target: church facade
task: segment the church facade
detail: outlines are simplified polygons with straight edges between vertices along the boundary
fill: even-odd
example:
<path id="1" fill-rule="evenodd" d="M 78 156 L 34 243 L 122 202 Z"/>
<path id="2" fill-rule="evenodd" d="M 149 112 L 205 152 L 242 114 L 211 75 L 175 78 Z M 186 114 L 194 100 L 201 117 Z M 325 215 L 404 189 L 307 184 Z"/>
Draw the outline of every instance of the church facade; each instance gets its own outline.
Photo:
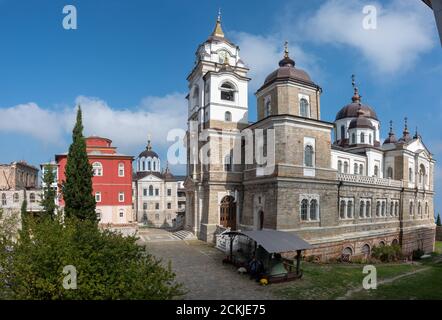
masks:
<path id="1" fill-rule="evenodd" d="M 353 81 L 353 95 L 348 103 L 338 111 L 334 122 L 321 120 L 321 87 L 312 80 L 308 73 L 296 67 L 295 61 L 290 58 L 287 46 L 279 67 L 268 76 L 256 93 L 257 103 L 257 122 L 248 123 L 248 69 L 239 56 L 239 48 L 225 37 L 218 17 L 213 34 L 197 48 L 195 65 L 189 76 L 187 151 L 188 155 L 187 178 L 185 182 L 187 203 L 185 226 L 203 240 L 213 242 L 220 231 L 229 228 L 233 230 L 252 230 L 269 229 L 294 232 L 314 246 L 306 255 L 314 255 L 323 260 L 342 255 L 361 256 L 369 254 L 374 246 L 397 244 L 407 253 L 419 248 L 429 252 L 433 251 L 435 232 L 433 199 L 435 160 L 418 133 L 410 134 L 406 120 L 402 135 L 396 137 L 391 124 L 388 138 L 382 141 L 380 135 L 380 122 L 374 109 L 363 101 Z M 253 148 L 273 165 L 264 167 L 260 161 L 245 161 L 250 154 L 250 140 Z"/>

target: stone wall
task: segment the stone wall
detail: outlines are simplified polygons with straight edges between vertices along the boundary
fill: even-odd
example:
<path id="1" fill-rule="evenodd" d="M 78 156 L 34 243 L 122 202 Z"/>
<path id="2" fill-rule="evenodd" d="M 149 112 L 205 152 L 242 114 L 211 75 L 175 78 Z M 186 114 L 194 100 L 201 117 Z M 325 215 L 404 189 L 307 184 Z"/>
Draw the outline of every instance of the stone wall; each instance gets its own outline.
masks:
<path id="1" fill-rule="evenodd" d="M 442 227 L 438 226 L 436 228 L 436 240 L 438 241 L 442 241 Z"/>

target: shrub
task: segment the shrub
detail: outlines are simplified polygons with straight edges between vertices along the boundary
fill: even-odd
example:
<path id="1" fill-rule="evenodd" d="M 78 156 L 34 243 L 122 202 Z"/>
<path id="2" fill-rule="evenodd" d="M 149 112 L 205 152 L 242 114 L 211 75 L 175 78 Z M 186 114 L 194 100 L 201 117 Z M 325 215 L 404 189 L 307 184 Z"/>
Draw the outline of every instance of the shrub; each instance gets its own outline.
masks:
<path id="1" fill-rule="evenodd" d="M 402 253 L 401 249 L 399 245 L 388 245 L 386 246 L 374 246 L 372 252 L 372 257 L 383 262 L 391 262 L 400 260 L 402 257 Z"/>

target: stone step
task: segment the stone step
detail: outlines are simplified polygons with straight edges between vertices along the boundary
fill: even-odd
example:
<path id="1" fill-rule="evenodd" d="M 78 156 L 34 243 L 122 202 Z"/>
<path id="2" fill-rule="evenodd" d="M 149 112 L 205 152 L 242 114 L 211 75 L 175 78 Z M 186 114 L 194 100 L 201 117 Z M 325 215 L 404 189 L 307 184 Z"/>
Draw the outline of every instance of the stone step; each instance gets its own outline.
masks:
<path id="1" fill-rule="evenodd" d="M 179 230 L 181 231 L 174 232 L 173 235 L 178 238 L 182 240 L 191 240 L 196 239 L 195 235 L 191 232 L 186 230 Z"/>

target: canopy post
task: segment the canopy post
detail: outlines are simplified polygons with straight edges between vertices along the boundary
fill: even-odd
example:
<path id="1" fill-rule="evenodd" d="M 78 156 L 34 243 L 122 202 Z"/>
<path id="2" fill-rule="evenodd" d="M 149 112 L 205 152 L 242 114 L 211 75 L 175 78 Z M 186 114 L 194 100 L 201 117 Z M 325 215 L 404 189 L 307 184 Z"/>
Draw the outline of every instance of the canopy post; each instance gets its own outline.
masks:
<path id="1" fill-rule="evenodd" d="M 230 238 L 230 261 L 233 262 L 233 243 L 235 236 L 236 235 L 232 235 Z"/>
<path id="2" fill-rule="evenodd" d="M 296 263 L 296 274 L 299 275 L 300 273 L 300 269 L 301 253 L 302 251 L 301 250 L 297 250 Z"/>

